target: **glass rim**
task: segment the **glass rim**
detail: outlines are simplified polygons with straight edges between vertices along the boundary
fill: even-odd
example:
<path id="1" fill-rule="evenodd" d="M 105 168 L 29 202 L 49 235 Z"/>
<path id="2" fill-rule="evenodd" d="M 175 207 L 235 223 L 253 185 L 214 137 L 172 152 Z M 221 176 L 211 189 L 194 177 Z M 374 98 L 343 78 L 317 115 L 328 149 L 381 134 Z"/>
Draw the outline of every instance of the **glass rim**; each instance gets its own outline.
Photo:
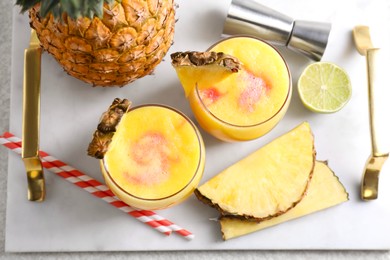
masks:
<path id="1" fill-rule="evenodd" d="M 167 109 L 175 112 L 180 115 L 190 124 L 196 135 L 198 143 L 199 149 L 200 147 L 199 154 L 199 158 L 196 169 L 192 175 L 191 179 L 180 189 L 174 193 L 164 197 L 158 198 L 144 198 L 134 195 L 127 191 L 118 184 L 113 178 L 108 170 L 103 156 L 103 159 L 101 161 L 107 176 L 114 185 L 123 192 L 129 196 L 136 199 L 144 201 L 149 201 L 151 202 L 164 200 L 175 196 L 186 189 L 194 180 L 196 176 L 202 172 L 201 166 L 203 159 L 202 161 L 204 151 L 203 146 L 203 140 L 201 135 L 195 124 L 193 123 L 191 119 L 182 112 L 177 109 L 167 105 L 160 104 L 154 103 L 147 104 L 139 105 L 134 107 L 130 107 L 126 112 L 127 114 L 133 110 L 139 109 L 145 107 L 158 107 Z"/>
<path id="2" fill-rule="evenodd" d="M 251 38 L 255 40 L 257 40 L 267 45 L 273 49 L 280 56 L 284 63 L 288 73 L 289 81 L 288 91 L 282 104 L 278 110 L 268 118 L 260 122 L 254 124 L 246 125 L 240 125 L 232 123 L 227 122 L 224 120 L 218 117 L 212 112 L 209 110 L 201 98 L 199 92 L 197 83 L 195 86 L 196 94 L 196 95 L 205 111 L 218 121 L 226 125 L 239 128 L 246 128 L 258 126 L 266 123 L 271 120 L 275 117 L 280 113 L 287 103 L 291 94 L 292 90 L 292 79 L 290 70 L 288 65 L 286 61 L 279 51 L 273 46 L 265 41 L 256 37 L 252 36 L 242 35 L 234 35 L 236 36 L 231 36 L 220 40 L 215 43 L 208 48 L 207 51 L 209 51 L 214 47 L 220 43 L 229 40 L 233 38 Z"/>

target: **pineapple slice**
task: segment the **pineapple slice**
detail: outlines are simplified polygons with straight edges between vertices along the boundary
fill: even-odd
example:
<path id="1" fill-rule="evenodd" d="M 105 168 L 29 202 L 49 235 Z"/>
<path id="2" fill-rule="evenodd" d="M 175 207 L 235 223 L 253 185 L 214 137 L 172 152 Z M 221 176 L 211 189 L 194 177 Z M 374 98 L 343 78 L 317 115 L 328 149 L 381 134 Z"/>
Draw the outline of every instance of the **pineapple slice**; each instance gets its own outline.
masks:
<path id="1" fill-rule="evenodd" d="M 284 222 L 327 208 L 337 205 L 346 201 L 348 201 L 348 194 L 338 178 L 326 164 L 327 163 L 316 161 L 313 176 L 306 195 L 298 205 L 285 214 L 259 223 L 256 223 L 248 221 L 223 217 L 220 220 L 222 235 L 224 240 L 226 240 L 264 229 L 278 224 Z"/>
<path id="2" fill-rule="evenodd" d="M 236 58 L 230 55 L 219 52 L 198 52 L 191 51 L 187 52 L 178 52 L 171 54 L 172 64 L 184 89 L 186 97 L 188 96 L 196 85 L 200 86 L 206 86 L 208 87 L 222 80 L 231 74 L 237 72 L 241 67 L 240 61 Z"/>
<path id="3" fill-rule="evenodd" d="M 222 216 L 227 216 L 255 221 L 259 222 L 283 214 L 298 204 L 305 194 L 312 175 L 315 159 L 314 139 L 310 127 L 308 123 L 303 123 L 286 134 L 278 138 L 237 163 L 231 166 L 198 188 L 195 192 L 196 196 L 202 201 L 216 208 L 221 212 Z"/>

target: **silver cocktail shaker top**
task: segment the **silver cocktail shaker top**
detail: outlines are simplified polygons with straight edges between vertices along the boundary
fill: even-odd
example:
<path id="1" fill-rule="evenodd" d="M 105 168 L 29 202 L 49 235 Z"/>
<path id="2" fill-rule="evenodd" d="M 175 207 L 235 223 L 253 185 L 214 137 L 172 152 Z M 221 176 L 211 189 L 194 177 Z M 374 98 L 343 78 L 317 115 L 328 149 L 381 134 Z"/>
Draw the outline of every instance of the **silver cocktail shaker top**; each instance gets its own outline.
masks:
<path id="1" fill-rule="evenodd" d="M 224 25 L 223 35 L 230 35 L 245 34 L 260 38 L 272 44 L 285 46 L 294 51 L 302 54 L 316 61 L 320 61 L 327 45 L 329 35 L 331 28 L 331 24 L 329 23 L 296 20 L 277 11 L 260 4 L 258 0 L 232 0 Z"/>

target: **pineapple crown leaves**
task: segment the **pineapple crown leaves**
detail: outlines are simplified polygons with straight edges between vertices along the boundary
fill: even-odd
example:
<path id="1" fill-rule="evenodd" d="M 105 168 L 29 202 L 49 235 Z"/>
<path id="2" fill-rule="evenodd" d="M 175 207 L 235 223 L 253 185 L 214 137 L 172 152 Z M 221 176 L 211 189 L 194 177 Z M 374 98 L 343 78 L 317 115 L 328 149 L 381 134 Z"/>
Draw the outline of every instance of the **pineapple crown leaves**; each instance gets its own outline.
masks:
<path id="1" fill-rule="evenodd" d="M 80 17 L 84 17 L 93 18 L 94 16 L 101 17 L 103 16 L 103 4 L 106 3 L 111 5 L 115 2 L 121 2 L 121 0 L 17 0 L 15 4 L 21 6 L 21 11 L 22 13 L 30 9 L 35 5 L 39 3 L 41 4 L 40 9 L 40 15 L 45 18 L 51 12 L 55 18 L 61 18 L 62 13 L 67 13 L 67 15 L 73 19 L 76 19 Z"/>

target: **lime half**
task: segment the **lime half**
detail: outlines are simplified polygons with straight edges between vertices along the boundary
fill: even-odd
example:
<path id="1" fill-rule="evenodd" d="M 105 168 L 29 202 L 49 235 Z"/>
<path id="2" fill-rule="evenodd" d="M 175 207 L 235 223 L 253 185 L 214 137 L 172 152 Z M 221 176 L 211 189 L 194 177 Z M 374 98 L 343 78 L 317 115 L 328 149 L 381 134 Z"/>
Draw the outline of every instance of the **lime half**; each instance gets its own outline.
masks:
<path id="1" fill-rule="evenodd" d="M 303 72 L 298 81 L 298 91 L 300 98 L 304 105 L 306 107 L 310 110 L 319 113 L 332 113 L 341 109 L 350 99 L 352 90 L 349 77 L 343 69 L 333 63 L 325 62 L 316 62 L 308 66 Z"/>

